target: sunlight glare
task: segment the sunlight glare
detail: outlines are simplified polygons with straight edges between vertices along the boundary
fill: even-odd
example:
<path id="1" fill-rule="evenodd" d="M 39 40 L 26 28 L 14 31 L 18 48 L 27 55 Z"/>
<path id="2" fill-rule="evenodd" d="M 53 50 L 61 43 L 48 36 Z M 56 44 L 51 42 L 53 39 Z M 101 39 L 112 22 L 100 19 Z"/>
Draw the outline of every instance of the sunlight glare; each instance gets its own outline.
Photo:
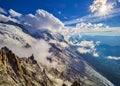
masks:
<path id="1" fill-rule="evenodd" d="M 104 16 L 109 14 L 113 7 L 112 5 L 102 5 L 99 10 L 99 15 Z"/>

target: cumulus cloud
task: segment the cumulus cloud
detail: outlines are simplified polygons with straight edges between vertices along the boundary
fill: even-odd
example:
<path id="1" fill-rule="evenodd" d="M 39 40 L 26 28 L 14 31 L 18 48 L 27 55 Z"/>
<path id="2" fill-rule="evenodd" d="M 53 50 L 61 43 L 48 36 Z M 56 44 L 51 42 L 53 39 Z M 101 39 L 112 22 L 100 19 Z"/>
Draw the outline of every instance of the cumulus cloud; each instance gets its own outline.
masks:
<path id="1" fill-rule="evenodd" d="M 111 10 L 112 11 L 116 4 L 116 0 L 94 0 L 93 4 L 90 6 L 91 13 L 92 12 L 97 12 L 95 13 L 99 16 L 104 16 L 110 14 Z"/>
<path id="2" fill-rule="evenodd" d="M 94 0 L 93 4 L 90 6 L 90 10 L 93 12 L 99 10 L 101 6 L 106 4 L 107 2 L 107 0 Z"/>
<path id="3" fill-rule="evenodd" d="M 9 12 L 12 17 L 19 17 L 23 14 L 21 14 L 17 12 L 12 9 L 10 9 Z"/>
<path id="4" fill-rule="evenodd" d="M 44 10 L 40 9 L 36 10 L 36 13 L 34 14 L 28 14 L 24 15 L 15 11 L 12 9 L 11 10 L 10 8 L 9 13 L 11 15 L 7 16 L 0 14 L 0 20 L 5 21 L 5 22 L 9 20 L 13 20 L 11 21 L 17 20 L 21 23 L 26 25 L 31 26 L 27 28 L 38 29 L 42 29 L 49 30 L 54 32 L 61 31 L 63 29 L 64 25 L 59 19 L 55 17 L 51 14 Z M 2 11 L 3 11 L 2 7 L 1 10 Z"/>
<path id="5" fill-rule="evenodd" d="M 95 44 L 93 41 L 89 41 L 83 40 L 85 41 L 81 41 L 80 43 L 74 44 L 76 45 L 80 48 L 76 49 L 81 53 L 83 54 L 92 53 L 94 57 L 98 57 L 99 56 L 97 52 L 97 49 L 95 47 L 99 45 L 100 42 L 97 41 Z"/>
<path id="6" fill-rule="evenodd" d="M 35 14 L 35 15 L 32 14 L 24 15 L 21 17 L 23 21 L 32 27 L 38 29 L 47 29 L 53 31 L 57 31 L 61 30 L 64 26 L 64 25 L 60 20 L 56 18 L 51 14 L 46 11 L 39 9 L 38 9 Z"/>
<path id="7" fill-rule="evenodd" d="M 83 48 L 79 48 L 77 49 L 80 53 L 85 54 L 90 52 L 90 49 Z"/>
<path id="8" fill-rule="evenodd" d="M 112 56 L 107 56 L 107 59 L 116 60 L 120 60 L 120 57 Z"/>
<path id="9" fill-rule="evenodd" d="M 7 13 L 4 9 L 0 7 L 0 13 L 4 14 L 8 14 Z"/>
<path id="10" fill-rule="evenodd" d="M 99 54 L 95 52 L 93 54 L 94 57 L 99 57 Z"/>
<path id="11" fill-rule="evenodd" d="M 90 9 L 91 13 L 85 16 L 75 19 L 67 21 L 64 22 L 65 25 L 70 25 L 79 23 L 84 22 L 86 23 L 91 22 L 100 22 L 106 20 L 107 18 L 111 18 L 117 16 L 119 16 L 120 14 L 120 8 L 116 6 L 118 5 L 117 4 L 116 0 L 94 0 L 92 4 L 91 6 L 90 4 Z"/>
<path id="12" fill-rule="evenodd" d="M 94 42 L 93 41 L 89 41 L 83 40 L 85 41 L 80 41 L 82 42 L 78 43 L 78 46 L 87 47 L 94 48 L 95 46 Z"/>
<path id="13" fill-rule="evenodd" d="M 104 23 L 93 24 L 89 22 L 90 23 L 82 23 L 84 22 L 76 24 L 76 28 L 83 29 L 93 29 L 98 28 L 96 29 L 105 28 L 109 26 L 102 24 Z"/>
<path id="14" fill-rule="evenodd" d="M 119 32 L 120 34 L 120 30 L 119 27 L 110 27 L 107 25 L 103 23 L 89 23 L 91 22 L 87 23 L 84 22 L 76 24 L 76 27 L 68 27 L 68 29 L 65 29 L 68 31 L 65 31 L 65 34 L 70 36 L 70 37 L 75 35 L 80 34 L 82 38 L 82 35 L 91 35 L 95 36 L 96 35 L 111 36 L 120 36 Z"/>
<path id="15" fill-rule="evenodd" d="M 114 29 L 116 28 L 112 29 L 114 28 L 109 28 L 109 26 L 102 23 L 95 23 L 97 24 L 91 23 L 85 23 L 84 22 L 76 24 L 76 27 L 72 27 L 68 29 L 65 29 L 69 31 L 65 31 L 65 34 L 69 34 L 67 35 L 71 36 L 79 34 L 85 34 L 92 33 L 90 34 L 95 33 L 93 34 L 98 33 L 99 34 L 109 32 L 119 32 L 119 29 Z"/>

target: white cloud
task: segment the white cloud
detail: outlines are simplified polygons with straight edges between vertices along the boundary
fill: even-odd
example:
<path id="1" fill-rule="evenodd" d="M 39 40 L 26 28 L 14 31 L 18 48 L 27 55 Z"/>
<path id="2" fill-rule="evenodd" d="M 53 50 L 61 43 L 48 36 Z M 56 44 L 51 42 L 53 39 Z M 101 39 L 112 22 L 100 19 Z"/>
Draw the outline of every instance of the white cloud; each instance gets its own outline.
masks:
<path id="1" fill-rule="evenodd" d="M 48 66 L 53 64 L 50 64 L 48 60 L 46 58 L 50 56 L 51 56 L 51 52 L 50 54 L 49 51 L 50 45 L 46 42 L 43 40 L 38 40 L 32 43 L 30 48 L 26 48 L 16 45 L 13 43 L 12 42 L 12 41 L 7 44 L 1 44 L 0 47 L 2 47 L 7 46 L 11 51 L 12 49 L 13 53 L 15 53 L 17 56 L 22 57 L 26 57 L 26 58 L 31 56 L 33 54 L 35 58 L 35 60 L 36 60 L 41 63 L 45 65 L 49 65 L 47 66 L 50 67 Z"/>
<path id="2" fill-rule="evenodd" d="M 30 25 L 31 25 L 31 27 L 38 29 L 47 29 L 53 31 L 57 31 L 61 30 L 64 26 L 64 25 L 60 20 L 56 18 L 51 14 L 46 11 L 39 9 L 38 9 L 35 14 L 36 15 L 30 14 L 20 17 L 24 20 L 25 24 L 26 23 Z"/>
<path id="3" fill-rule="evenodd" d="M 5 22 L 6 22 L 10 19 L 9 18 L 1 14 L 0 15 L 0 21 Z"/>
<path id="4" fill-rule="evenodd" d="M 84 40 L 84 41 L 79 42 L 81 43 L 74 44 L 80 47 L 77 49 L 80 53 L 84 54 L 91 53 L 92 53 L 94 57 L 98 57 L 99 56 L 97 52 L 95 51 L 98 49 L 94 48 L 99 45 L 97 44 L 101 43 L 97 41 L 95 44 L 93 41 L 89 41 Z"/>
<path id="5" fill-rule="evenodd" d="M 94 0 L 92 6 L 91 4 L 90 9 L 92 13 L 90 14 L 76 19 L 67 21 L 64 22 L 65 25 L 69 25 L 83 22 L 87 23 L 89 22 L 93 23 L 91 22 L 100 22 L 106 20 L 107 18 L 111 18 L 117 16 L 119 16 L 120 14 L 120 7 L 117 7 L 117 3 L 116 0 Z"/>
<path id="6" fill-rule="evenodd" d="M 79 23 L 83 22 L 87 23 L 91 22 L 91 23 L 104 21 L 105 20 L 108 18 L 113 18 L 111 17 L 119 16 L 120 14 L 120 8 L 116 8 L 110 12 L 109 15 L 107 15 L 103 17 L 102 18 L 99 14 L 98 16 L 98 13 L 92 14 L 87 15 L 79 18 L 67 21 L 64 22 L 65 25 L 70 25 Z"/>
<path id="7" fill-rule="evenodd" d="M 99 16 L 105 16 L 110 14 L 110 11 L 111 13 L 114 8 L 117 2 L 115 1 L 117 0 L 94 0 L 93 4 L 90 6 L 90 7 L 91 12 L 95 13 L 94 12 Z"/>
<path id="8" fill-rule="evenodd" d="M 119 27 L 109 27 L 108 25 L 101 23 L 84 23 L 84 22 L 76 24 L 76 27 L 68 27 L 68 29 L 65 29 L 69 31 L 64 32 L 71 37 L 71 36 L 79 34 L 82 35 L 91 35 L 95 36 L 96 35 L 111 36 L 120 36 L 120 31 Z"/>
<path id="9" fill-rule="evenodd" d="M 0 13 L 7 14 L 7 13 L 4 9 L 0 7 Z"/>
<path id="10" fill-rule="evenodd" d="M 64 42 L 60 42 L 55 40 L 50 40 L 49 43 L 53 43 L 57 45 L 58 46 L 65 48 L 69 47 L 67 46 L 69 45 Z"/>
<path id="11" fill-rule="evenodd" d="M 117 1 L 120 3 L 120 0 Z"/>
<path id="12" fill-rule="evenodd" d="M 94 57 L 99 57 L 99 54 L 95 52 L 93 54 Z"/>
<path id="13" fill-rule="evenodd" d="M 8 16 L 6 16 L 2 14 L 0 14 L 0 21 L 6 22 L 10 20 L 17 22 L 19 21 L 19 22 L 23 24 L 23 23 L 27 25 L 28 29 L 30 28 L 31 29 L 42 29 L 49 30 L 53 32 L 58 32 L 62 31 L 62 30 L 64 27 L 64 25 L 59 19 L 55 17 L 51 14 L 46 11 L 45 11 L 41 9 L 36 10 L 36 13 L 34 14 L 28 14 L 24 15 L 15 11 L 12 9 L 10 9 L 9 12 L 10 15 Z"/>
<path id="14" fill-rule="evenodd" d="M 93 42 L 94 41 L 89 41 L 83 40 L 85 41 L 81 41 L 78 45 L 78 46 L 87 47 L 94 48 L 95 46 Z"/>
<path id="15" fill-rule="evenodd" d="M 90 49 L 83 48 L 79 48 L 77 49 L 80 53 L 85 54 L 90 52 Z"/>
<path id="16" fill-rule="evenodd" d="M 107 2 L 107 0 L 94 0 L 93 4 L 90 6 L 90 9 L 92 12 L 97 11 L 101 8 L 101 6 L 106 4 Z"/>
<path id="17" fill-rule="evenodd" d="M 21 14 L 17 12 L 12 9 L 10 9 L 9 12 L 12 17 L 19 17 L 23 14 Z"/>
<path id="18" fill-rule="evenodd" d="M 6 22 L 10 20 L 18 23 L 18 22 L 19 21 L 14 18 L 9 17 L 11 16 L 6 16 L 2 14 L 0 14 L 0 22 Z"/>
<path id="19" fill-rule="evenodd" d="M 107 31 L 112 32 L 112 31 L 115 32 L 117 31 L 117 33 L 119 29 L 115 29 L 109 28 L 110 27 L 102 23 L 95 24 L 91 23 L 79 23 L 75 25 L 77 26 L 75 27 L 71 27 L 70 29 L 66 29 L 69 31 L 66 31 L 66 34 L 70 35 L 70 36 L 78 34 L 79 34 L 83 33 L 81 34 L 86 33 L 98 33 L 101 34 L 98 32 L 109 32 Z M 69 28 L 69 27 L 68 26 L 68 28 Z"/>
<path id="20" fill-rule="evenodd" d="M 106 25 L 105 25 L 102 23 L 95 24 L 89 23 L 78 23 L 77 25 L 76 23 L 76 28 L 83 29 L 94 29 L 97 28 L 95 29 L 105 28 L 108 26 Z"/>
<path id="21" fill-rule="evenodd" d="M 36 43 L 32 44 L 31 54 L 32 53 L 33 53 L 35 57 L 36 60 L 42 63 L 42 62 L 46 62 L 46 57 L 49 57 L 51 54 L 49 52 L 50 45 L 45 41 L 43 40 L 38 40 Z"/>
<path id="22" fill-rule="evenodd" d="M 107 56 L 107 59 L 116 60 L 120 60 L 120 57 L 111 56 Z"/>

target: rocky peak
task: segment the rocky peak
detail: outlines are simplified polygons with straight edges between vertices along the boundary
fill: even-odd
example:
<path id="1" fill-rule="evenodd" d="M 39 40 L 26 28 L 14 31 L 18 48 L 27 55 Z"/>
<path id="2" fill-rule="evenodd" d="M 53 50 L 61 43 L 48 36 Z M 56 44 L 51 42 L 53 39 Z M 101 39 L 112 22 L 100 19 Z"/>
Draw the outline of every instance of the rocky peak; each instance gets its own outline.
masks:
<path id="1" fill-rule="evenodd" d="M 31 62 L 31 64 L 37 64 L 37 62 L 34 58 L 34 57 L 33 53 L 30 57 L 28 57 L 29 62 Z"/>
<path id="2" fill-rule="evenodd" d="M 1 79 L 0 80 L 0 85 L 2 84 L 4 86 L 19 86 L 17 85 L 22 86 L 53 86 L 55 85 L 51 85 L 50 79 L 48 79 L 47 74 L 46 76 L 45 72 L 42 71 L 40 67 L 37 63 L 38 62 L 34 60 L 34 56 L 32 55 L 31 57 L 27 58 L 20 58 L 13 53 L 11 53 L 13 52 L 6 47 L 2 47 L 4 48 L 1 48 L 0 53 L 0 74 L 1 72 L 0 78 L 3 78 Z"/>
<path id="3" fill-rule="evenodd" d="M 9 64 L 18 76 L 19 75 L 22 73 L 23 73 L 21 66 L 21 62 L 19 58 L 18 59 L 18 55 L 17 57 L 14 53 L 11 53 L 13 52 L 6 47 L 2 47 L 4 48 L 1 48 L 0 53 L 0 61 L 2 64 L 0 65 L 7 66 L 7 64 Z"/>

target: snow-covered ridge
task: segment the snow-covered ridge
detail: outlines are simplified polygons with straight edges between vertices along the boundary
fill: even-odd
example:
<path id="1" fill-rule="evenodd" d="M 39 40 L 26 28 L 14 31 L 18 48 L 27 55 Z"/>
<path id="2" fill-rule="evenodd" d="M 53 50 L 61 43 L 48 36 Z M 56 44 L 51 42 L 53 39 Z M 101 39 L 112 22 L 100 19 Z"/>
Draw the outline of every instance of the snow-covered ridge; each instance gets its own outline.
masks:
<path id="1" fill-rule="evenodd" d="M 23 33 L 22 29 L 20 27 L 12 25 L 8 25 L 6 24 L 0 23 L 0 42 L 4 44 L 5 44 L 9 43 L 7 44 L 12 43 L 16 45 L 21 45 L 22 46 L 26 44 L 27 43 L 31 44 L 34 40 L 35 41 L 36 40 L 29 35 L 24 33 Z"/>

